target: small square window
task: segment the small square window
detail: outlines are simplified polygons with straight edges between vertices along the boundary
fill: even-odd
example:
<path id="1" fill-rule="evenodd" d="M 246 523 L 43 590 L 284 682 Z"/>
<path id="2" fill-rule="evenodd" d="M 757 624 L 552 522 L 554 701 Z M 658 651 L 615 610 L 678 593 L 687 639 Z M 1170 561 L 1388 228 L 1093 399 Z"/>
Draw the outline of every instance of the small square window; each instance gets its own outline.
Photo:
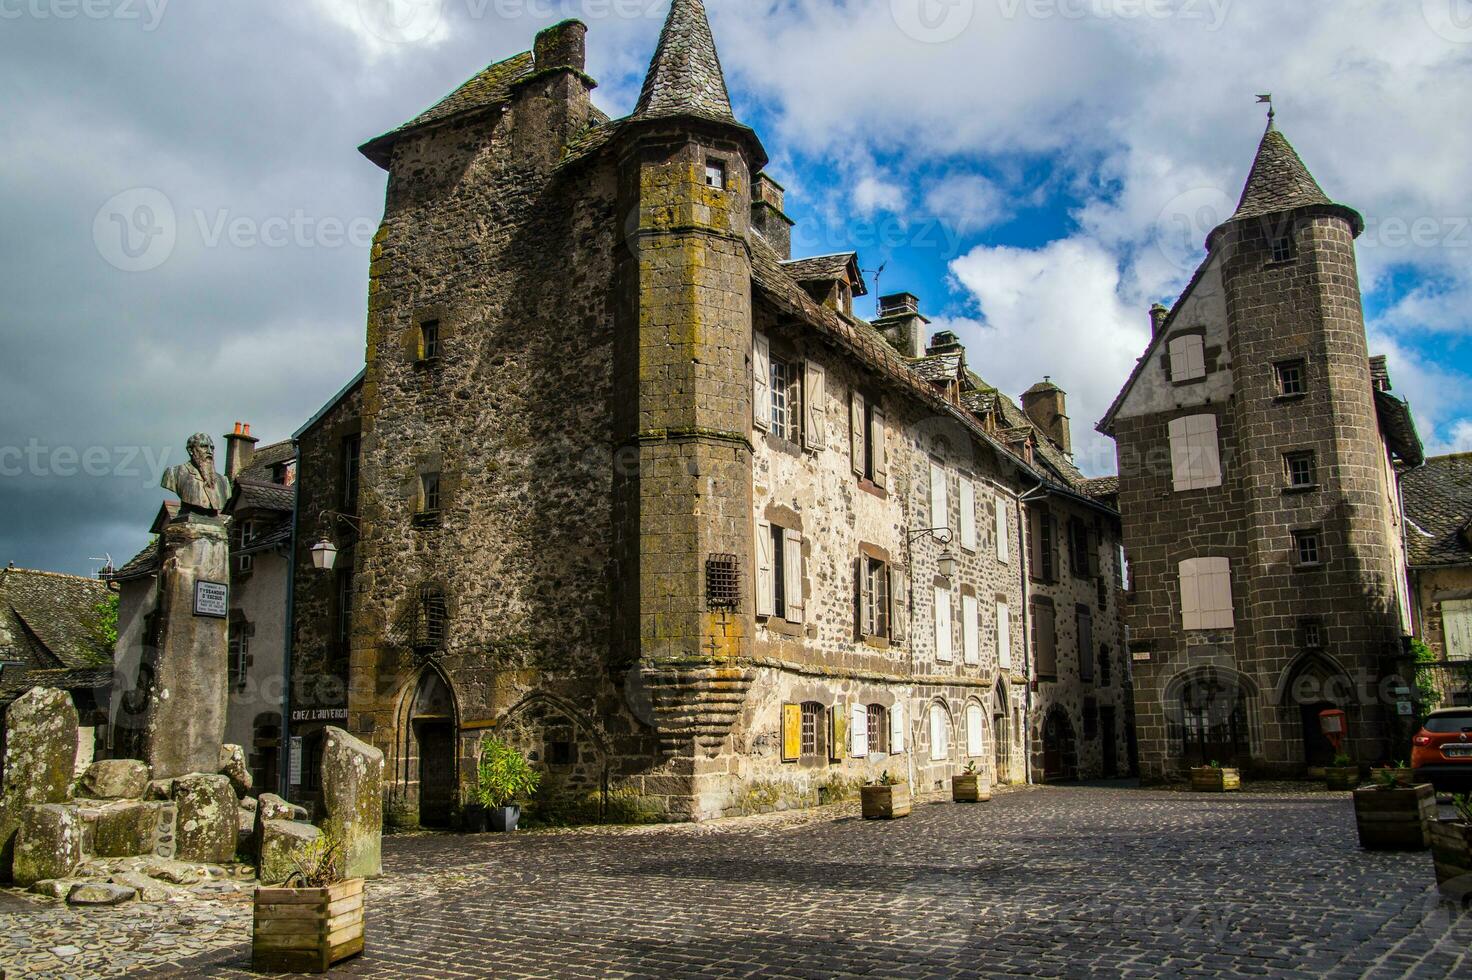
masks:
<path id="1" fill-rule="evenodd" d="M 707 161 L 705 171 L 705 180 L 706 186 L 718 189 L 725 190 L 727 186 L 727 170 L 724 162 L 712 159 Z"/>
<path id="2" fill-rule="evenodd" d="M 420 360 L 425 361 L 437 360 L 440 355 L 440 336 L 438 320 L 427 320 L 420 325 Z"/>
<path id="3" fill-rule="evenodd" d="M 1305 366 L 1302 359 L 1278 363 L 1275 367 L 1278 393 L 1282 397 L 1298 396 L 1306 394 L 1307 389 L 1306 385 Z"/>
<path id="4" fill-rule="evenodd" d="M 1272 262 L 1276 263 L 1290 261 L 1295 257 L 1294 241 L 1291 233 L 1274 237 L 1270 243 Z"/>
<path id="5" fill-rule="evenodd" d="M 1315 531 L 1299 531 L 1293 533 L 1294 547 L 1298 566 L 1316 566 L 1322 563 L 1322 552 L 1319 533 Z"/>
<path id="6" fill-rule="evenodd" d="M 1317 485 L 1315 458 L 1313 452 L 1297 452 L 1285 454 L 1285 468 L 1289 487 L 1297 489 L 1310 488 Z"/>
<path id="7" fill-rule="evenodd" d="M 1301 645 L 1306 649 L 1323 649 L 1323 638 L 1322 623 L 1317 620 L 1303 620 L 1300 624 Z"/>

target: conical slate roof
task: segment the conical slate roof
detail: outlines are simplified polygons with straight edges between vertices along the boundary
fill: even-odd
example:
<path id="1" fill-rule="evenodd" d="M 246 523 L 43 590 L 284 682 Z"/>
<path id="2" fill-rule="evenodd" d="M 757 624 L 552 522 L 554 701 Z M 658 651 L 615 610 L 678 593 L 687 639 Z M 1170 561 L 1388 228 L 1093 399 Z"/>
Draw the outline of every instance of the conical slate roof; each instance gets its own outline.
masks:
<path id="1" fill-rule="evenodd" d="M 632 119 L 683 116 L 693 116 L 735 123 L 728 91 L 702 0 L 673 0 L 672 5 Z"/>
<path id="2" fill-rule="evenodd" d="M 1312 205 L 1329 205 L 1334 202 L 1326 195 L 1285 136 L 1273 126 L 1264 135 L 1233 220 L 1266 216 Z"/>

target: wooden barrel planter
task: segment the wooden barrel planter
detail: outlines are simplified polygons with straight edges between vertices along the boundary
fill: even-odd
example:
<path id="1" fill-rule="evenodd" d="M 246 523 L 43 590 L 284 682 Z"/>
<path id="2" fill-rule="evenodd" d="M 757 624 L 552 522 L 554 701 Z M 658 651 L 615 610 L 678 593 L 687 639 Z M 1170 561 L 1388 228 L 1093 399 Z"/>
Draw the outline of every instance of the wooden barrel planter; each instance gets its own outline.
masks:
<path id="1" fill-rule="evenodd" d="M 259 888 L 255 894 L 252 960 L 254 969 L 273 972 L 324 973 L 334 964 L 361 953 L 364 947 L 364 908 L 363 879 L 358 878 L 323 888 Z"/>
<path id="2" fill-rule="evenodd" d="M 890 785 L 866 785 L 861 788 L 861 810 L 864 819 L 894 819 L 908 816 L 911 811 L 911 792 L 908 783 L 899 783 Z"/>
<path id="3" fill-rule="evenodd" d="M 1329 767 L 1325 769 L 1325 779 L 1327 788 L 1332 791 L 1347 791 L 1356 789 L 1360 784 L 1360 770 L 1356 765 L 1346 767 Z"/>
<path id="4" fill-rule="evenodd" d="M 1193 792 L 1217 792 L 1240 791 L 1241 787 L 1240 770 L 1233 768 L 1198 767 L 1191 769 L 1191 787 Z"/>
<path id="5" fill-rule="evenodd" d="M 1353 794 L 1359 838 L 1362 847 L 1369 850 L 1423 850 L 1430 845 L 1430 828 L 1436 819 L 1436 796 L 1432 785 L 1423 784 L 1405 788 L 1369 787 L 1355 790 Z"/>
<path id="6" fill-rule="evenodd" d="M 951 779 L 953 802 L 983 802 L 990 801 L 991 797 L 990 785 L 983 774 L 979 773 L 953 775 Z"/>
<path id="7" fill-rule="evenodd" d="M 1472 824 L 1452 821 L 1437 821 L 1430 824 L 1430 838 L 1438 886 L 1448 886 L 1454 881 L 1463 889 L 1472 884 Z"/>

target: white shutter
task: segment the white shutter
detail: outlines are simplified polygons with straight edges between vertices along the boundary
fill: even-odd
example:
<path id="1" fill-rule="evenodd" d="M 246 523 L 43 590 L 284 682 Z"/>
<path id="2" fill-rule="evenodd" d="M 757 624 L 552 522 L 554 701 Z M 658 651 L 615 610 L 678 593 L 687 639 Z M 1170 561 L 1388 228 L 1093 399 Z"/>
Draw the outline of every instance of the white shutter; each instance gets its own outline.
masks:
<path id="1" fill-rule="evenodd" d="M 866 416 L 865 399 L 861 393 L 852 391 L 850 403 L 850 436 L 851 464 L 853 472 L 862 477 L 865 473 L 865 462 Z"/>
<path id="2" fill-rule="evenodd" d="M 908 590 L 905 570 L 892 566 L 889 570 L 890 580 L 890 638 L 894 644 L 903 644 L 907 638 L 908 616 Z"/>
<path id="3" fill-rule="evenodd" d="M 930 523 L 933 528 L 949 527 L 949 513 L 945 470 L 941 465 L 932 461 L 930 465 L 930 498 L 931 508 Z"/>
<path id="4" fill-rule="evenodd" d="M 930 757 L 932 761 L 941 761 L 949 758 L 949 748 L 947 736 L 945 710 L 939 703 L 932 703 L 929 710 L 930 746 Z"/>
<path id="5" fill-rule="evenodd" d="M 1006 563 L 1010 561 L 1010 543 L 1008 513 L 1004 498 L 999 495 L 994 498 L 995 506 L 996 538 L 996 554 L 999 562 Z"/>
<path id="6" fill-rule="evenodd" d="M 866 757 L 869 752 L 869 737 L 867 729 L 867 710 L 865 705 L 861 703 L 854 703 L 851 707 L 850 738 L 851 746 L 851 755 L 858 758 Z"/>
<path id="7" fill-rule="evenodd" d="M 1182 491 L 1220 486 L 1222 482 L 1216 415 L 1199 415 L 1174 419 L 1169 424 L 1169 431 L 1174 491 Z"/>
<path id="8" fill-rule="evenodd" d="M 998 602 L 996 611 L 997 631 L 997 653 L 999 670 L 1010 671 L 1012 667 L 1011 646 L 1010 609 L 1005 602 Z"/>
<path id="9" fill-rule="evenodd" d="M 753 364 L 754 380 L 753 403 L 753 423 L 756 428 L 763 430 L 770 430 L 771 396 L 771 363 L 769 341 L 764 335 L 757 333 L 753 335 Z"/>
<path id="10" fill-rule="evenodd" d="M 971 479 L 962 476 L 959 486 L 959 504 L 960 514 L 959 518 L 961 542 L 961 547 L 968 551 L 975 552 L 978 546 L 977 535 L 975 487 Z"/>
<path id="11" fill-rule="evenodd" d="M 979 637 L 978 633 L 979 625 L 979 616 L 977 600 L 975 596 L 969 595 L 962 595 L 962 625 L 964 662 L 968 665 L 980 664 Z"/>
<path id="12" fill-rule="evenodd" d="M 804 365 L 804 424 L 803 439 L 805 447 L 820 450 L 826 448 L 826 374 L 822 366 L 810 361 Z"/>
<path id="13" fill-rule="evenodd" d="M 785 617 L 789 622 L 802 623 L 804 618 L 804 601 L 802 571 L 802 539 L 799 532 L 789 529 L 783 529 L 784 545 L 783 568 L 784 577 L 783 590 L 785 602 Z"/>
<path id="14" fill-rule="evenodd" d="M 756 529 L 756 616 L 770 616 L 774 614 L 774 602 L 775 586 L 773 574 L 773 540 L 771 526 L 768 522 L 758 522 Z"/>
<path id="15" fill-rule="evenodd" d="M 1203 378 L 1206 374 L 1204 358 L 1204 338 L 1198 334 L 1171 339 L 1169 346 L 1169 352 L 1171 368 L 1171 381 L 1182 382 Z"/>
<path id="16" fill-rule="evenodd" d="M 951 599 L 949 590 L 936 587 L 934 592 L 935 650 L 936 661 L 949 662 L 953 661 L 952 644 L 952 620 Z"/>
<path id="17" fill-rule="evenodd" d="M 967 753 L 969 757 L 980 757 L 984 755 L 984 738 L 983 713 L 980 705 L 974 702 L 969 702 L 966 708 L 965 717 L 966 721 Z"/>
<path id="18" fill-rule="evenodd" d="M 904 752 L 906 748 L 906 734 L 905 711 L 903 702 L 897 701 L 889 711 L 890 733 L 890 750 L 892 754 L 899 754 Z"/>
<path id="19" fill-rule="evenodd" d="M 887 487 L 887 433 L 884 413 L 876 404 L 870 412 L 871 422 L 869 437 L 872 442 L 873 466 L 873 482 L 880 487 Z"/>
<path id="20" fill-rule="evenodd" d="M 1472 600 L 1449 600 L 1442 603 L 1442 618 L 1446 659 L 1450 661 L 1461 661 L 1472 660 Z"/>
<path id="21" fill-rule="evenodd" d="M 1174 491 L 1179 492 L 1193 488 L 1190 459 L 1190 450 L 1186 426 L 1187 418 L 1178 418 L 1170 421 L 1168 426 Z"/>
<path id="22" fill-rule="evenodd" d="M 1230 579 L 1230 561 L 1225 558 L 1202 558 L 1183 561 L 1179 566 L 1182 618 L 1182 628 L 1188 630 L 1229 629 L 1235 624 Z"/>

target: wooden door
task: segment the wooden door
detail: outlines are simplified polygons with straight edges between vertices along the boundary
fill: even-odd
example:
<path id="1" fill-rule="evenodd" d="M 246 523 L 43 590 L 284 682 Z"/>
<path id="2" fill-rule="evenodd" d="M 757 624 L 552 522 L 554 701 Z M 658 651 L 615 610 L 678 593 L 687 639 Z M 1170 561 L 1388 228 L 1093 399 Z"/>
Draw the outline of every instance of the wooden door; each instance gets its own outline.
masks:
<path id="1" fill-rule="evenodd" d="M 419 811 L 421 824 L 430 827 L 448 826 L 455 801 L 454 728 L 449 722 L 418 722 L 416 726 L 419 755 Z"/>

